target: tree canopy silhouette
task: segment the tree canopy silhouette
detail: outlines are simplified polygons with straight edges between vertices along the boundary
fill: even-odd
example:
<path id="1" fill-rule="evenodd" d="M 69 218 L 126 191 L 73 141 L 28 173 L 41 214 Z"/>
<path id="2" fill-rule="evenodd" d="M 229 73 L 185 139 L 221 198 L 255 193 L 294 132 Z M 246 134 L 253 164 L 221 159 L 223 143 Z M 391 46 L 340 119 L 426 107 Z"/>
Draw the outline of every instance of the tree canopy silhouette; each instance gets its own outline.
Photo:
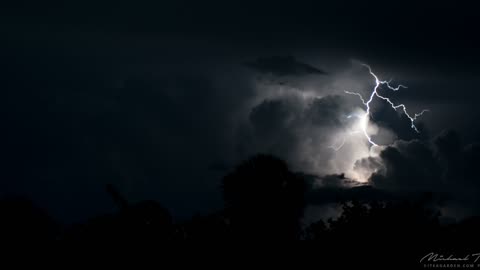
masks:
<path id="1" fill-rule="evenodd" d="M 224 209 L 202 216 L 198 215 L 187 221 L 175 222 L 169 211 L 156 202 L 149 200 L 131 204 L 113 185 L 108 185 L 106 189 L 118 207 L 118 212 L 93 218 L 84 223 L 62 228 L 53 222 L 47 214 L 27 200 L 0 200 L 0 213 L 2 220 L 0 227 L 0 237 L 2 241 L 29 242 L 59 241 L 63 243 L 79 242 L 98 243 L 160 243 L 172 240 L 187 239 L 208 241 L 217 240 L 244 240 L 259 241 L 304 239 L 319 240 L 323 247 L 329 248 L 335 243 L 366 243 L 375 244 L 376 248 L 363 252 L 386 251 L 380 247 L 413 243 L 422 238 L 422 242 L 409 249 L 419 255 L 432 247 L 448 247 L 466 243 L 477 244 L 479 237 L 477 232 L 480 221 L 479 216 L 448 224 L 441 224 L 438 205 L 432 204 L 432 194 L 426 193 L 414 200 L 406 201 L 394 201 L 382 196 L 363 201 L 353 196 L 344 196 L 339 204 L 341 211 L 336 219 L 315 221 L 303 229 L 301 224 L 307 199 L 305 196 L 308 182 L 306 175 L 292 172 L 284 161 L 273 156 L 261 154 L 242 162 L 223 178 L 222 187 L 225 203 Z M 319 197 L 325 193 L 318 193 Z"/>
<path id="2" fill-rule="evenodd" d="M 295 239 L 299 232 L 299 221 L 303 214 L 304 205 L 305 185 L 303 178 L 290 171 L 286 163 L 282 160 L 269 155 L 259 154 L 241 163 L 230 173 L 224 177 L 223 182 L 224 199 L 230 216 L 233 235 L 243 238 L 274 239 Z"/>

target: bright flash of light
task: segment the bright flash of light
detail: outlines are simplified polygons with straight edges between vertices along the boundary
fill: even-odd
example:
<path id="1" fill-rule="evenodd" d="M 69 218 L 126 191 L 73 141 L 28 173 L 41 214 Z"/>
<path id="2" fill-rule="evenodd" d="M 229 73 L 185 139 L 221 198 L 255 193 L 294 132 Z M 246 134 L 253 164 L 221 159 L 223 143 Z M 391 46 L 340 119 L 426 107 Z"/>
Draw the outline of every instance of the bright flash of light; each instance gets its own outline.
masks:
<path id="1" fill-rule="evenodd" d="M 370 105 L 374 98 L 376 97 L 385 101 L 392 107 L 395 111 L 400 108 L 403 112 L 409 119 L 411 123 L 411 128 L 415 130 L 418 134 L 420 132 L 415 125 L 415 120 L 429 110 L 423 110 L 419 113 L 417 113 L 412 116 L 408 113 L 406 106 L 403 104 L 399 104 L 397 105 L 391 101 L 388 97 L 383 96 L 378 93 L 378 89 L 382 86 L 385 86 L 389 89 L 393 91 L 397 91 L 403 88 L 408 88 L 401 84 L 395 87 L 391 86 L 389 81 L 384 81 L 380 80 L 376 74 L 374 74 L 370 66 L 366 64 L 361 64 L 368 69 L 370 74 L 375 80 L 375 86 L 369 96 L 368 100 L 364 99 L 364 98 L 360 93 L 356 92 L 345 91 L 346 95 L 347 94 L 358 96 L 366 108 L 366 112 L 362 115 L 358 116 L 360 119 L 360 123 L 361 131 L 367 139 L 372 146 L 379 146 L 372 139 L 367 130 L 371 114 L 370 113 L 371 110 Z M 337 151 L 345 144 L 345 136 L 340 144 L 335 146 L 329 147 Z M 357 115 L 349 115 L 348 118 Z"/>

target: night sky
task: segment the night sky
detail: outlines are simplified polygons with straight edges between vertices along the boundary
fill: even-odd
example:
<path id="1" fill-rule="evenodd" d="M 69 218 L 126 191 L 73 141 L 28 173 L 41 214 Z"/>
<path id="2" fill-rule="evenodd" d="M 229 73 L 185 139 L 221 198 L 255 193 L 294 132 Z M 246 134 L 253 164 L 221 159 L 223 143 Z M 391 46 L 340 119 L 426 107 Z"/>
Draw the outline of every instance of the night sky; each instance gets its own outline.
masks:
<path id="1" fill-rule="evenodd" d="M 382 196 L 383 192 L 409 197 L 421 191 L 432 191 L 438 199 L 438 207 L 446 217 L 459 218 L 480 213 L 480 184 L 477 169 L 480 158 L 480 112 L 478 8 L 455 1 L 443 2 L 397 1 L 236 1 L 158 1 L 154 3 L 139 1 L 77 1 L 68 3 L 37 1 L 15 1 L 1 4 L 0 12 L 1 144 L 0 197 L 25 196 L 50 212 L 54 218 L 64 223 L 79 222 L 92 216 L 115 211 L 115 206 L 104 187 L 112 183 L 131 202 L 154 199 L 171 211 L 174 217 L 181 220 L 198 213 L 208 213 L 222 208 L 221 179 L 238 163 L 257 153 L 269 153 L 285 160 L 293 171 L 314 175 L 308 215 L 318 217 L 318 206 L 333 203 L 338 196 L 325 195 L 325 188 L 338 195 L 360 185 L 370 184 L 377 192 L 354 193 L 359 197 Z M 364 113 L 365 107 L 358 97 L 344 92 L 355 91 L 367 97 L 376 83 L 363 64 L 368 64 L 380 79 L 408 86 L 397 91 L 380 88 L 381 94 L 405 105 L 412 114 L 430 110 L 415 121 L 420 133 L 415 132 L 406 116 L 379 99 L 373 100 L 368 132 L 380 147 L 371 147 L 363 134 L 358 132 L 358 119 L 350 115 Z"/>

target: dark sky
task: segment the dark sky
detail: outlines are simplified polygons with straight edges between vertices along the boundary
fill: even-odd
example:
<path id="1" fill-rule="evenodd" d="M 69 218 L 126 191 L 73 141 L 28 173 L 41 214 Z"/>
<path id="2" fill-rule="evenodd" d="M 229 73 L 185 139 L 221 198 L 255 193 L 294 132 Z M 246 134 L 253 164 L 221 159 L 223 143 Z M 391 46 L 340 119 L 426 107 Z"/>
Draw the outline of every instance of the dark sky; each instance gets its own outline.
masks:
<path id="1" fill-rule="evenodd" d="M 414 112 L 426 107 L 432 111 L 419 121 L 421 134 L 412 133 L 407 119 L 378 103 L 373 115 L 375 124 L 382 128 L 377 138 L 389 146 L 375 160 L 361 159 L 355 166 L 368 167 L 379 160 L 385 166 L 368 180 L 377 188 L 399 190 L 418 186 L 423 190 L 451 189 L 461 195 L 466 182 L 479 191 L 478 178 L 472 169 L 478 156 L 480 110 L 477 101 L 480 97 L 478 74 L 479 69 L 478 8 L 458 1 L 329 1 L 80 1 L 67 3 L 39 1 L 13 1 L 0 7 L 1 57 L 2 160 L 0 196 L 25 195 L 48 209 L 60 220 L 70 222 L 113 210 L 114 206 L 104 189 L 105 184 L 114 183 L 129 200 L 156 199 L 180 218 L 221 208 L 220 179 L 238 161 L 258 152 L 270 152 L 286 159 L 294 170 L 320 174 L 338 173 L 346 166 L 335 153 L 325 147 L 333 135 L 347 128 L 344 116 L 363 105 L 343 92 L 345 86 L 368 90 L 372 82 L 366 71 L 358 67 L 359 62 L 367 63 L 384 78 L 408 85 L 408 89 L 394 94 L 395 101 L 406 103 Z M 313 91 L 320 97 L 311 104 L 301 98 Z M 465 208 L 478 210 L 478 201 L 466 201 Z M 436 179 L 451 180 L 449 185 L 437 184 Z M 415 176 L 397 174 L 404 171 L 415 172 Z"/>

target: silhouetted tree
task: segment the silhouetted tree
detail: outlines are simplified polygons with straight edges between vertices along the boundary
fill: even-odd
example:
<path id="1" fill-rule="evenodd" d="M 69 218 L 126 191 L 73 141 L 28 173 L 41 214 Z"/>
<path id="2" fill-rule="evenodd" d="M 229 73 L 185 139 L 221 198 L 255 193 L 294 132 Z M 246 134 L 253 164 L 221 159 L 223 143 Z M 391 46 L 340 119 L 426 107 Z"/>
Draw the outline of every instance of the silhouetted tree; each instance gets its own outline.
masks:
<path id="1" fill-rule="evenodd" d="M 112 198 L 119 207 L 120 211 L 116 214 L 102 216 L 91 219 L 85 224 L 73 228 L 65 236 L 66 240 L 77 241 L 104 242 L 112 243 L 131 242 L 152 242 L 161 243 L 161 241 L 172 240 L 176 238 L 177 231 L 169 211 L 156 202 L 149 200 L 140 202 L 135 204 L 131 204 L 124 198 L 120 194 L 112 185 L 108 185 L 107 190 L 112 196 Z"/>
<path id="2" fill-rule="evenodd" d="M 180 225 L 180 229 L 183 235 L 183 239 L 191 240 L 214 241 L 220 241 L 228 239 L 230 231 L 230 219 L 226 216 L 224 210 L 219 212 L 204 216 L 195 216 L 190 220 Z"/>
<path id="3" fill-rule="evenodd" d="M 194 217 L 190 220 L 175 225 L 169 211 L 156 202 L 148 200 L 137 203 L 129 203 L 113 185 L 107 185 L 107 191 L 120 210 L 116 213 L 95 217 L 82 224 L 78 224 L 61 232 L 57 226 L 48 215 L 29 201 L 20 199 L 0 200 L 0 238 L 2 242 L 44 242 L 60 240 L 64 243 L 78 242 L 120 244 L 130 242 L 158 244 L 172 240 L 187 239 L 208 241 L 217 240 L 282 240 L 297 239 L 320 240 L 321 246 L 326 250 L 337 244 L 369 244 L 369 249 L 354 250 L 361 259 L 380 254 L 396 259 L 397 254 L 391 253 L 384 247 L 401 246 L 409 246 L 409 252 L 424 256 L 426 251 L 431 252 L 432 247 L 448 249 L 453 246 L 461 246 L 467 252 L 471 252 L 468 247 L 475 247 L 480 237 L 477 231 L 480 225 L 480 217 L 471 217 L 462 221 L 441 225 L 439 221 L 439 213 L 431 193 L 402 202 L 391 199 L 370 199 L 365 201 L 353 200 L 342 197 L 341 213 L 336 219 L 322 220 L 312 223 L 302 231 L 300 226 L 305 204 L 306 179 L 305 175 L 291 172 L 284 161 L 269 155 L 257 155 L 243 162 L 223 178 L 223 192 L 226 208 L 211 214 Z"/>
<path id="4" fill-rule="evenodd" d="M 304 204 L 305 184 L 302 178 L 291 172 L 284 161 L 269 155 L 257 155 L 237 166 L 235 170 L 224 177 L 223 182 L 224 198 L 229 216 L 232 236 L 241 239 L 296 239 L 299 234 L 299 221 L 303 214 Z"/>
<path id="5" fill-rule="evenodd" d="M 328 219 L 328 225 L 321 221 L 311 224 L 306 230 L 306 235 L 307 239 L 318 240 L 344 240 L 348 241 L 357 240 L 367 241 L 370 243 L 389 244 L 415 241 L 419 238 L 433 240 L 435 235 L 441 235 L 437 212 L 432 210 L 423 201 L 415 202 L 401 202 L 397 203 L 387 202 L 369 202 L 367 203 L 356 201 L 342 203 L 342 213 L 336 220 Z"/>
<path id="6" fill-rule="evenodd" d="M 18 244 L 35 242 L 42 243 L 54 241 L 59 231 L 59 227 L 47 213 L 41 209 L 33 205 L 31 201 L 23 199 L 17 198 L 15 199 L 8 199 L 0 200 L 0 242 L 3 244 L 12 242 Z"/>

